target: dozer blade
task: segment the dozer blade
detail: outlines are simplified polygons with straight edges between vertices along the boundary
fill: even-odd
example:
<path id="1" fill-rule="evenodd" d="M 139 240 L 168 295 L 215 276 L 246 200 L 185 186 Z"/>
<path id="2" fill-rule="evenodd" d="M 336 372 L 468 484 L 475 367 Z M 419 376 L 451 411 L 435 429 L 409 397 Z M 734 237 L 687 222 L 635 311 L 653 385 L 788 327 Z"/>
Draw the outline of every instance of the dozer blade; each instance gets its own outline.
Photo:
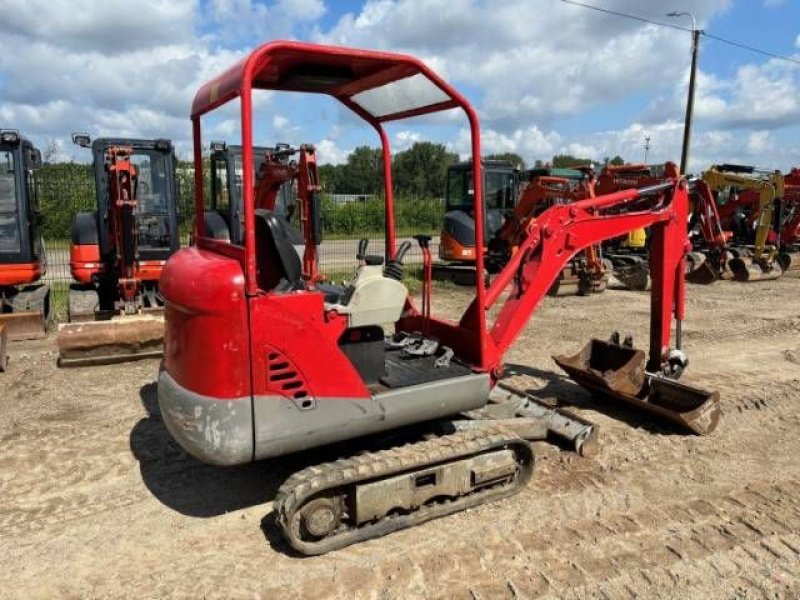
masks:
<path id="1" fill-rule="evenodd" d="M 741 282 L 748 282 L 777 279 L 783 274 L 783 270 L 776 260 L 767 265 L 763 265 L 746 256 L 730 259 L 729 264 L 735 280 Z"/>
<path id="2" fill-rule="evenodd" d="M 791 251 L 787 252 L 781 252 L 778 258 L 778 261 L 783 271 L 784 275 L 792 277 L 800 277 L 800 252 L 796 251 Z"/>
<path id="3" fill-rule="evenodd" d="M 2 322 L 0 322 L 0 372 L 3 372 L 7 369 L 8 359 L 6 351 L 7 345 L 7 336 L 6 325 Z"/>
<path id="4" fill-rule="evenodd" d="M 0 323 L 5 324 L 7 331 L 7 339 L 14 341 L 41 339 L 46 336 L 46 323 L 43 313 L 39 311 L 27 311 L 25 312 L 6 313 L 0 314 Z"/>
<path id="5" fill-rule="evenodd" d="M 718 392 L 709 392 L 693 386 L 676 382 L 663 377 L 645 373 L 645 354 L 641 351 L 599 340 L 593 338 L 578 354 L 571 356 L 553 356 L 554 360 L 570 377 L 587 390 L 603 397 L 620 401 L 634 408 L 643 410 L 658 417 L 672 422 L 699 435 L 706 435 L 715 429 L 720 418 L 719 397 Z"/>
<path id="6" fill-rule="evenodd" d="M 148 315 L 137 315 L 135 316 L 121 316 L 105 321 L 72 323 L 60 326 L 57 340 L 59 351 L 59 367 L 85 366 L 103 364 L 109 364 L 163 356 L 164 319 Z"/>

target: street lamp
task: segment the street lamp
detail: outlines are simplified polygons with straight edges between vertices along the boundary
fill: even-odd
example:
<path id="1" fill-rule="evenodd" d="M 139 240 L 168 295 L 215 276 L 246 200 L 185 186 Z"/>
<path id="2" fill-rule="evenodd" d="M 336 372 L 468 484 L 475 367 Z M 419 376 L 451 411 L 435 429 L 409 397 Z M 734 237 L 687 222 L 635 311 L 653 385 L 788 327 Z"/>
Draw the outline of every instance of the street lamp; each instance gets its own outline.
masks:
<path id="1" fill-rule="evenodd" d="M 685 119 L 682 152 L 681 156 L 680 173 L 685 175 L 688 165 L 690 146 L 691 131 L 693 112 L 695 87 L 699 42 L 699 38 L 701 31 L 697 28 L 695 15 L 690 11 L 679 12 L 674 11 L 666 14 L 666 16 L 675 18 L 678 17 L 689 16 L 692 21 L 692 55 L 690 77 Z"/>

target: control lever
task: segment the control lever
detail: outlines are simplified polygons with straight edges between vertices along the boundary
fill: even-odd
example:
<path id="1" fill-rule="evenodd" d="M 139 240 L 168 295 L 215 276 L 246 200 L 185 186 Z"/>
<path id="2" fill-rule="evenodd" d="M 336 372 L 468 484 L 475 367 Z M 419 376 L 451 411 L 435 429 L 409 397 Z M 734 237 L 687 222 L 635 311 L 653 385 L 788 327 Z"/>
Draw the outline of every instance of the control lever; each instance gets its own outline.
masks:
<path id="1" fill-rule="evenodd" d="M 394 257 L 388 260 L 384 270 L 384 276 L 398 281 L 402 281 L 404 274 L 403 258 L 411 247 L 411 242 L 407 241 L 404 241 L 397 250 Z"/>
<path id="2" fill-rule="evenodd" d="M 369 243 L 369 240 L 366 238 L 362 238 L 359 242 L 357 251 L 356 258 L 359 262 L 359 265 L 362 266 L 365 264 L 365 259 Z"/>
<path id="3" fill-rule="evenodd" d="M 425 235 L 415 235 L 414 238 L 418 243 L 422 252 L 424 269 L 423 288 L 422 314 L 423 318 L 423 331 L 427 334 L 429 327 L 431 304 L 432 270 L 432 258 L 429 245 L 431 240 L 431 236 Z"/>

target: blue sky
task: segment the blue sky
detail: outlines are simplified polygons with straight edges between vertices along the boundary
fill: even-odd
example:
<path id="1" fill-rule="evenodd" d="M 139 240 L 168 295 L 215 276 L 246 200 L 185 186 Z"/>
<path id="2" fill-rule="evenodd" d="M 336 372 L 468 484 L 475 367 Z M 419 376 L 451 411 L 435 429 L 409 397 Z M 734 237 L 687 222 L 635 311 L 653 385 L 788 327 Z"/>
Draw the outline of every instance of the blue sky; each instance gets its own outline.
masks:
<path id="1" fill-rule="evenodd" d="M 507 0 L 501 4 L 471 0 L 383 0 L 336 2 L 320 0 L 141 0 L 134 11 L 123 1 L 0 0 L 0 31 L 5 47 L 0 59 L 0 126 L 20 128 L 42 146 L 52 146 L 61 158 L 86 159 L 69 144 L 69 132 L 83 129 L 94 135 L 131 135 L 171 137 L 183 155 L 190 154 L 189 104 L 197 88 L 263 40 L 286 38 L 405 52 L 419 56 L 465 93 L 481 113 L 484 151 L 517 151 L 528 161 L 564 152 L 600 159 L 617 154 L 631 160 L 642 160 L 644 136 L 651 136 L 651 160 L 678 160 L 689 63 L 689 33 L 640 23 L 551 0 Z M 712 162 L 743 162 L 784 169 L 800 164 L 800 67 L 703 37 L 691 166 L 697 170 Z M 795 0 L 584 0 L 592 4 L 665 22 L 665 12 L 693 9 L 700 27 L 716 35 L 800 60 L 800 3 Z M 272 94 L 258 99 L 257 141 L 316 142 L 322 161 L 341 162 L 355 145 L 376 143 L 374 133 L 329 99 Z M 464 155 L 469 150 L 464 118 L 407 121 L 390 127 L 394 145 L 399 150 L 418 140 L 432 139 Z M 207 121 L 207 139 L 238 140 L 235 106 L 228 107 Z"/>

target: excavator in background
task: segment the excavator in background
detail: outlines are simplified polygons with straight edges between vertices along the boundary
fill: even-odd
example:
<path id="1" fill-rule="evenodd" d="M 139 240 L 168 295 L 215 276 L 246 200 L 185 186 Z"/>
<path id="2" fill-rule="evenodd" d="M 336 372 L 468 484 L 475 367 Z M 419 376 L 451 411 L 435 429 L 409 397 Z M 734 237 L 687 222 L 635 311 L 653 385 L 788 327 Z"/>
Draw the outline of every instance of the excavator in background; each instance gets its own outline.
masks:
<path id="1" fill-rule="evenodd" d="M 724 164 L 714 165 L 702 174 L 702 178 L 716 195 L 719 214 L 723 226 L 730 227 L 733 233 L 731 251 L 733 256 L 728 263 L 735 279 L 742 282 L 775 279 L 782 275 L 783 270 L 778 260 L 778 233 L 774 231 L 781 223 L 780 215 L 785 191 L 784 175 L 779 171 L 770 171 L 742 165 Z"/>
<path id="2" fill-rule="evenodd" d="M 555 357 L 557 364 L 596 397 L 617 400 L 702 435 L 713 431 L 719 420 L 719 394 L 677 381 L 689 362 L 680 345 L 685 310 L 684 261 L 687 245 L 688 193 L 693 183 L 677 177 L 654 185 L 552 206 L 540 214 L 515 252 L 487 289 L 484 285 L 484 201 L 479 118 L 465 98 L 416 58 L 393 53 L 283 41 L 262 45 L 197 92 L 192 107 L 195 171 L 195 245 L 178 251 L 168 260 L 161 279 L 167 332 L 163 365 L 158 381 L 158 401 L 166 429 L 188 453 L 212 465 L 236 465 L 347 440 L 361 452 L 301 470 L 284 481 L 274 500 L 275 522 L 288 544 L 302 555 L 320 554 L 517 493 L 530 481 L 535 459 L 528 440 L 553 435 L 583 454 L 597 450 L 596 431 L 587 421 L 500 383 L 504 370 L 503 359 L 566 264 L 585 248 L 641 227 L 650 227 L 651 304 L 649 358 L 628 339 L 614 334 L 610 341 L 593 340 L 576 355 Z M 269 155 L 264 179 L 278 182 L 282 171 L 295 181 L 305 250 L 302 262 L 285 231 L 289 224 L 273 214 L 275 194 L 264 195 L 260 208 L 253 162 L 251 93 L 255 89 L 331 95 L 376 129 L 383 151 L 386 220 L 385 255 L 360 255 L 352 280 L 339 290 L 322 290 L 312 264 L 319 239 L 319 200 L 313 145 L 287 148 Z M 472 208 L 475 224 L 475 297 L 456 322 L 431 315 L 432 267 L 429 236 L 415 236 L 423 254 L 426 272 L 419 304 L 403 285 L 403 256 L 409 241 L 396 248 L 390 146 L 384 123 L 460 107 L 469 117 L 472 152 Z M 206 233 L 201 118 L 240 96 L 242 131 L 243 244 L 210 237 Z M 285 168 L 279 162 L 286 156 L 298 157 Z M 670 342 L 674 319 L 675 345 Z"/>
<path id="3" fill-rule="evenodd" d="M 475 219 L 473 203 L 474 188 L 472 164 L 468 161 L 449 166 L 447 174 L 445 201 L 445 209 L 440 236 L 439 259 L 433 266 L 433 277 L 438 280 L 449 280 L 461 285 L 473 285 L 475 275 Z M 486 201 L 484 219 L 486 226 L 485 239 L 488 243 L 500 229 L 507 216 L 512 213 L 519 199 L 520 185 L 520 168 L 510 161 L 481 159 L 482 186 L 485 191 Z"/>
<path id="4" fill-rule="evenodd" d="M 205 228 L 210 237 L 226 240 L 239 245 L 243 243 L 242 145 L 230 145 L 223 141 L 212 141 L 210 145 L 211 150 L 210 163 L 210 193 L 207 201 L 205 215 Z M 292 179 L 286 176 L 286 181 L 279 184 L 273 211 L 276 216 L 291 222 L 295 208 L 295 191 Z M 264 163 L 277 152 L 282 164 L 289 164 L 289 158 L 280 154 L 281 150 L 290 147 L 286 144 L 279 143 L 274 147 L 253 147 L 253 168 L 255 173 L 263 175 Z M 300 249 L 303 245 L 302 236 L 293 237 L 294 245 Z M 263 181 L 263 176 L 258 181 Z"/>
<path id="5" fill-rule="evenodd" d="M 649 252 L 648 248 L 646 228 L 637 228 L 626 235 L 603 243 L 603 257 L 611 263 L 613 274 L 618 281 L 630 289 L 641 291 L 649 289 L 650 283 L 650 275 L 648 265 Z M 678 177 L 678 168 L 674 163 L 668 162 L 663 165 L 641 164 L 607 165 L 602 169 L 595 185 L 595 192 L 600 195 L 612 193 L 622 189 L 651 186 Z"/>
<path id="6" fill-rule="evenodd" d="M 566 169 L 535 169 L 524 172 L 528 182 L 522 184 L 519 200 L 512 213 L 507 215 L 501 227 L 489 242 L 489 262 L 502 268 L 523 242 L 538 216 L 552 205 L 567 204 L 579 200 L 594 197 L 594 169 L 590 164 Z M 547 294 L 554 296 L 599 293 L 605 290 L 609 279 L 610 265 L 604 262 L 599 245 L 592 245 L 574 258 L 565 268 Z"/>
<path id="7" fill-rule="evenodd" d="M 42 219 L 39 211 L 35 172 L 41 165 L 41 156 L 39 150 L 15 129 L 0 129 L 0 370 L 5 366 L 5 340 L 20 340 L 43 338 L 51 319 L 51 299 L 49 286 L 41 282 L 46 270 L 46 258 L 40 231 Z"/>
<path id="8" fill-rule="evenodd" d="M 171 141 L 163 139 L 98 138 L 93 143 L 87 134 L 73 134 L 73 143 L 92 150 L 97 206 L 96 211 L 76 213 L 72 225 L 70 256 L 70 270 L 74 281 L 69 290 L 69 323 L 58 328 L 59 366 L 77 366 L 117 362 L 161 355 L 163 348 L 163 302 L 159 289 L 159 281 L 166 260 L 180 247 L 178 198 L 174 151 Z"/>
<path id="9" fill-rule="evenodd" d="M 782 216 L 779 233 L 779 240 L 780 248 L 778 259 L 784 274 L 794 276 L 800 275 L 800 168 L 793 168 L 784 178 L 785 183 Z"/>

